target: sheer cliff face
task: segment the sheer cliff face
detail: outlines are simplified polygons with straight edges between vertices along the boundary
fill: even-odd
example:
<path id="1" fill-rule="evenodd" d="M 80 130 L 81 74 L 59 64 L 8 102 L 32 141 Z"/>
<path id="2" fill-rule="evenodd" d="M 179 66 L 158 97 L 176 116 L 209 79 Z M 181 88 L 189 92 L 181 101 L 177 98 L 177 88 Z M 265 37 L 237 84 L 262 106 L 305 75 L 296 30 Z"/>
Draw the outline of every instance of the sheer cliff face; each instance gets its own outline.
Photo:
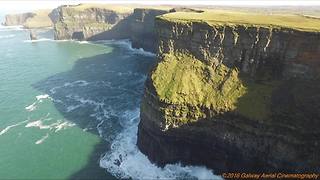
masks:
<path id="1" fill-rule="evenodd" d="M 133 48 L 142 48 L 147 51 L 155 52 L 158 47 L 158 39 L 156 34 L 155 33 L 155 26 L 154 28 L 155 21 L 155 17 L 169 12 L 164 10 L 150 9 L 146 9 L 136 8 L 135 10 L 134 8 L 134 12 L 130 18 L 132 18 L 131 19 L 129 23 L 130 34 L 130 40 L 131 38 Z"/>
<path id="2" fill-rule="evenodd" d="M 161 165 L 168 163 L 182 162 L 188 164 L 199 164 L 208 166 L 217 172 L 238 171 L 299 171 L 319 171 L 319 139 L 320 97 L 316 94 L 320 89 L 319 82 L 320 34 L 316 32 L 305 32 L 292 29 L 237 25 L 211 25 L 199 22 L 174 22 L 159 17 L 156 22 L 156 27 L 159 38 L 159 63 L 150 74 L 147 80 L 141 108 L 141 120 L 138 133 L 138 146 L 151 160 Z"/>
<path id="3" fill-rule="evenodd" d="M 145 50 L 153 52 L 157 49 L 157 40 L 154 27 L 154 20 L 156 16 L 169 12 L 164 10 L 138 8 L 134 9 L 133 12 L 122 13 L 107 9 L 91 8 L 80 10 L 76 10 L 71 7 L 61 7 L 55 10 L 60 14 L 58 20 L 55 24 L 55 39 L 66 39 L 89 40 L 97 40 L 120 39 L 131 39 L 133 48 L 142 48 Z"/>
<path id="4" fill-rule="evenodd" d="M 23 25 L 27 20 L 27 19 L 32 17 L 36 15 L 33 13 L 23 13 L 21 14 L 16 14 L 6 15 L 5 18 L 5 22 L 3 24 L 6 26 L 12 26 Z"/>
<path id="5" fill-rule="evenodd" d="M 89 8 L 81 10 L 66 6 L 62 6 L 55 10 L 60 15 L 56 23 L 55 21 L 54 29 L 55 35 L 55 39 L 73 39 L 82 40 L 87 39 L 95 35 L 111 29 L 115 25 L 121 20 L 128 16 L 128 13 L 118 13 L 112 10 L 96 8 Z"/>

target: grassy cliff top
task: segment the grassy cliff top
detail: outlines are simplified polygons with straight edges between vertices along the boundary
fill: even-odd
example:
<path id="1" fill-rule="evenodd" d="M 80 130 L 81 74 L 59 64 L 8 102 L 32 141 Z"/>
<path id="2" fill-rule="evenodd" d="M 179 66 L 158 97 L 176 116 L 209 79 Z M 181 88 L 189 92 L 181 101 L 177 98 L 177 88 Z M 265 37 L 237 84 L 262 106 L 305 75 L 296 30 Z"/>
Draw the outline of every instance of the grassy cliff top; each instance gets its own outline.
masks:
<path id="1" fill-rule="evenodd" d="M 138 8 L 159 9 L 157 10 L 169 10 L 173 8 L 169 6 L 152 6 L 138 5 L 130 4 L 126 5 L 120 4 L 94 4 L 88 3 L 90 4 L 80 4 L 76 6 L 71 6 L 68 8 L 72 8 L 79 11 L 84 10 L 90 8 L 99 8 L 106 9 L 121 13 L 129 13 L 133 12 L 133 9 Z"/>
<path id="2" fill-rule="evenodd" d="M 212 26 L 223 25 L 233 25 L 255 26 L 284 28 L 297 29 L 295 30 L 314 32 L 312 31 L 319 32 L 320 30 L 320 19 L 318 18 L 306 17 L 306 16 L 290 14 L 269 14 L 246 12 L 235 11 L 221 10 L 207 10 L 203 13 L 185 12 L 179 12 L 162 15 L 160 18 L 167 20 L 173 21 L 190 22 L 205 22 Z"/>
<path id="3" fill-rule="evenodd" d="M 52 22 L 48 15 L 53 10 L 49 9 L 42 9 L 44 10 L 39 10 L 32 12 L 36 15 L 31 18 L 28 18 L 26 22 L 23 25 L 28 28 L 35 28 L 50 27 L 52 26 Z"/>

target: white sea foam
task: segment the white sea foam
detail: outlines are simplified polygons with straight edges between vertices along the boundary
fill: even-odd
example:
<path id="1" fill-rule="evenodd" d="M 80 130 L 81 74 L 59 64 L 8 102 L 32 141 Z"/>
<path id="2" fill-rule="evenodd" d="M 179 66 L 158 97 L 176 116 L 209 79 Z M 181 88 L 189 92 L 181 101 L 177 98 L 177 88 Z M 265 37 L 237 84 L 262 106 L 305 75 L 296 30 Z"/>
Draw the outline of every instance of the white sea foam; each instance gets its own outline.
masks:
<path id="1" fill-rule="evenodd" d="M 74 95 L 70 94 L 65 97 L 70 98 L 74 100 L 79 102 L 84 105 L 87 104 L 92 105 L 97 107 L 95 109 L 104 105 L 104 103 L 102 102 L 97 102 L 93 100 L 89 99 L 86 99 L 77 95 Z"/>
<path id="2" fill-rule="evenodd" d="M 71 105 L 67 107 L 67 112 L 69 112 L 73 111 L 78 108 L 81 107 L 83 107 L 83 104 L 78 104 L 80 105 Z"/>
<path id="3" fill-rule="evenodd" d="M 55 132 L 57 132 L 61 130 L 66 129 L 69 127 L 72 127 L 76 125 L 75 123 L 71 123 L 71 122 L 66 121 L 64 122 L 59 124 L 54 127 L 55 129 L 54 133 Z"/>
<path id="4" fill-rule="evenodd" d="M 35 144 L 38 144 L 36 145 L 43 143 L 49 136 L 48 132 L 47 134 L 40 139 L 35 142 Z"/>
<path id="5" fill-rule="evenodd" d="M 19 122 L 19 123 L 7 126 L 7 127 L 0 131 L 0 135 L 2 135 L 9 131 L 11 128 L 15 127 L 27 122 L 29 120 L 24 120 L 26 121 Z"/>
<path id="6" fill-rule="evenodd" d="M 155 54 L 144 50 L 143 48 L 135 49 L 137 48 L 132 48 L 132 44 L 130 40 L 126 39 L 122 39 L 124 40 L 103 40 L 97 41 L 98 43 L 109 44 L 113 44 L 120 45 L 122 47 L 126 49 L 134 54 L 140 54 L 146 56 L 153 56 L 151 57 L 155 56 Z"/>
<path id="7" fill-rule="evenodd" d="M 59 86 L 54 87 L 49 90 L 51 92 L 49 93 L 55 94 L 58 89 L 66 87 L 74 87 L 79 86 L 81 87 L 89 85 L 90 83 L 84 80 L 79 80 L 72 82 L 67 82 L 63 84 L 65 85 Z"/>
<path id="8" fill-rule="evenodd" d="M 52 100 L 52 98 L 47 94 L 42 94 L 44 95 L 40 95 L 36 96 L 37 101 L 40 101 L 41 103 L 42 99 L 48 99 Z"/>
<path id="9" fill-rule="evenodd" d="M 9 34 L 11 35 L 6 35 L 0 36 L 0 39 L 6 39 L 11 38 L 16 36 L 13 34 Z"/>
<path id="10" fill-rule="evenodd" d="M 44 125 L 42 121 L 43 120 L 37 120 L 35 121 L 29 122 L 25 127 L 29 128 L 32 127 L 38 127 L 40 129 L 51 129 L 56 125 L 59 123 L 55 123 L 48 125 Z"/>
<path id="11" fill-rule="evenodd" d="M 36 101 L 32 103 L 32 104 L 25 107 L 26 110 L 32 112 L 30 111 L 34 111 L 37 107 L 37 104 L 43 102 L 44 99 L 54 100 L 47 94 L 42 94 L 44 95 L 40 95 L 36 96 Z"/>
<path id="12" fill-rule="evenodd" d="M 45 119 L 42 118 L 42 119 L 34 121 L 28 123 L 25 127 L 29 128 L 33 127 L 41 129 L 45 129 L 54 130 L 52 131 L 57 132 L 61 130 L 67 129 L 68 127 L 72 127 L 76 125 L 75 123 L 72 123 L 68 121 L 57 120 L 56 122 L 49 124 L 44 124 L 43 121 L 47 120 Z"/>
<path id="13" fill-rule="evenodd" d="M 35 102 L 30 105 L 24 108 L 28 111 L 32 111 L 36 109 L 36 102 Z"/>
<path id="14" fill-rule="evenodd" d="M 204 167 L 196 166 L 182 166 L 179 164 L 169 164 L 162 168 L 156 166 L 149 161 L 148 158 L 139 151 L 136 145 L 137 137 L 137 130 L 139 119 L 139 108 L 134 111 L 126 111 L 121 119 L 121 123 L 124 128 L 122 132 L 118 134 L 118 135 L 111 145 L 111 150 L 105 154 L 100 161 L 100 166 L 107 169 L 107 171 L 119 178 L 145 179 L 167 179 L 184 178 L 191 177 L 201 179 L 221 179 L 221 177 L 213 175 L 213 172 Z"/>
<path id="15" fill-rule="evenodd" d="M 89 42 L 87 41 L 78 41 L 80 45 L 81 44 L 89 44 Z"/>

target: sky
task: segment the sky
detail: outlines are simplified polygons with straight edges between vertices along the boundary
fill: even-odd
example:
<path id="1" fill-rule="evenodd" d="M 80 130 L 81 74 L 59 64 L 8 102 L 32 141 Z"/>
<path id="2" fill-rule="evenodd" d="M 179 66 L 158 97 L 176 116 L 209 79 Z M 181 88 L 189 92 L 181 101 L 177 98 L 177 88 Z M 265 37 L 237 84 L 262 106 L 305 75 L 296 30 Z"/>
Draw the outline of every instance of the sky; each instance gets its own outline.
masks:
<path id="1" fill-rule="evenodd" d="M 23 12 L 38 9 L 51 9 L 64 4 L 68 4 L 91 3 L 109 3 L 126 4 L 130 3 L 131 4 L 139 3 L 140 4 L 167 4 L 190 5 L 211 5 L 232 6 L 320 6 L 320 1 L 316 0 L 121 0 L 117 1 L 113 0 L 96 1 L 96 0 L 91 1 L 85 0 L 80 0 L 76 1 L 72 0 L 67 1 L 59 0 L 55 1 L 45 0 L 32 1 L 22 0 L 0 1 L 0 12 Z"/>

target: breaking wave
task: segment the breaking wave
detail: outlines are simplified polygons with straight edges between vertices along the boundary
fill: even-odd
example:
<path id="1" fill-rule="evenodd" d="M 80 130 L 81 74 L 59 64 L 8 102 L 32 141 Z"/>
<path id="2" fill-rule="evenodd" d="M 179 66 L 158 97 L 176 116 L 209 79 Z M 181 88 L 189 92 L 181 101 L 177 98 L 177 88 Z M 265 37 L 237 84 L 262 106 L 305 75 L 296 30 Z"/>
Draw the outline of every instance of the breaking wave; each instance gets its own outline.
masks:
<path id="1" fill-rule="evenodd" d="M 150 162 L 148 158 L 143 154 L 141 153 L 136 145 L 137 137 L 137 132 L 139 120 L 139 109 L 131 111 L 127 111 L 122 115 L 121 119 L 121 123 L 125 128 L 117 135 L 116 139 L 112 143 L 110 152 L 106 152 L 100 161 L 100 166 L 107 169 L 107 171 L 111 173 L 115 176 L 119 178 L 147 179 L 168 179 L 183 178 L 212 179 L 221 179 L 221 177 L 215 175 L 208 169 L 204 167 L 196 166 L 183 166 L 179 164 L 169 164 L 162 168 L 158 167 Z"/>
<path id="2" fill-rule="evenodd" d="M 155 54 L 147 51 L 143 51 L 145 50 L 142 48 L 137 49 L 132 47 L 132 43 L 131 41 L 127 39 L 122 39 L 124 40 L 100 40 L 95 42 L 100 43 L 108 45 L 117 45 L 121 46 L 121 47 L 126 49 L 134 54 L 138 54 L 146 56 L 150 56 L 152 57 L 156 56 Z"/>
<path id="3" fill-rule="evenodd" d="M 35 142 L 35 144 L 40 144 L 44 142 L 49 136 L 48 132 L 47 134 L 40 139 Z"/>
<path id="4" fill-rule="evenodd" d="M 24 120 L 26 121 L 19 122 L 19 123 L 7 126 L 7 127 L 0 131 L 0 136 L 6 133 L 12 128 L 23 124 L 27 122 L 29 120 Z"/>
<path id="5" fill-rule="evenodd" d="M 40 95 L 36 96 L 36 101 L 29 105 L 25 107 L 26 110 L 30 112 L 35 110 L 37 108 L 37 104 L 41 103 L 45 99 L 54 100 L 47 94 L 42 94 L 44 95 Z"/>
<path id="6" fill-rule="evenodd" d="M 33 127 L 41 129 L 45 129 L 54 130 L 52 131 L 57 132 L 61 130 L 66 129 L 69 127 L 72 127 L 76 125 L 77 124 L 66 121 L 58 120 L 56 122 L 49 124 L 44 124 L 43 120 L 40 119 L 40 120 L 33 121 L 28 123 L 25 127 L 29 128 Z"/>

